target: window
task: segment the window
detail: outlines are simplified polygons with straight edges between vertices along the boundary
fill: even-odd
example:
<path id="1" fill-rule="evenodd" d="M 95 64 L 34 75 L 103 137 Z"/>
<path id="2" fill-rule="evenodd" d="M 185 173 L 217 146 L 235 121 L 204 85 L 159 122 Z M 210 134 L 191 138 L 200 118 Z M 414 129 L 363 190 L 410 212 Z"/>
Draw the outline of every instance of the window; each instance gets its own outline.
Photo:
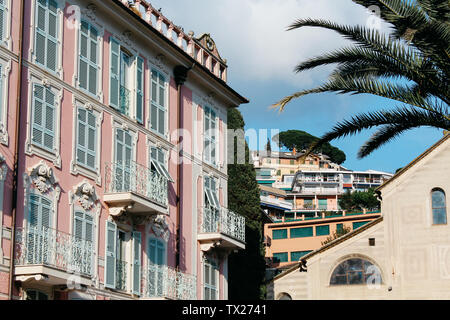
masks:
<path id="1" fill-rule="evenodd" d="M 216 262 L 206 259 L 204 262 L 204 300 L 218 300 L 219 296 L 218 291 L 218 276 L 219 270 Z"/>
<path id="2" fill-rule="evenodd" d="M 342 224 L 337 224 L 336 227 L 336 231 L 339 235 L 340 234 L 342 233 L 344 229 L 343 228 L 343 224 L 341 223 Z"/>
<path id="3" fill-rule="evenodd" d="M 290 229 L 290 237 L 292 238 L 311 237 L 313 236 L 313 227 L 306 227 L 302 228 L 294 228 Z"/>
<path id="4" fill-rule="evenodd" d="M 49 299 L 48 295 L 42 292 L 35 290 L 26 290 L 26 300 L 49 300 Z"/>
<path id="5" fill-rule="evenodd" d="M 94 225 L 93 217 L 89 214 L 81 211 L 77 211 L 74 213 L 73 234 L 76 240 L 75 241 L 76 245 L 72 249 L 72 269 L 78 273 L 93 275 L 93 257 Z"/>
<path id="6" fill-rule="evenodd" d="M 155 172 L 161 176 L 165 177 L 168 181 L 174 182 L 173 178 L 170 175 L 167 169 L 166 158 L 166 156 L 165 151 L 160 148 L 152 147 L 151 148 L 151 156 L 150 154 L 151 162 L 151 172 Z"/>
<path id="7" fill-rule="evenodd" d="M 295 161 L 294 160 L 290 160 L 290 165 L 294 165 L 295 163 Z"/>
<path id="8" fill-rule="evenodd" d="M 79 71 L 78 80 L 80 88 L 93 95 L 97 95 L 98 90 L 99 58 L 99 53 L 98 32 L 92 25 L 85 21 L 82 21 L 80 29 L 79 48 L 80 48 L 79 57 Z"/>
<path id="9" fill-rule="evenodd" d="M 27 247 L 26 258 L 27 264 L 46 264 L 52 262 L 52 248 L 51 244 L 54 240 L 53 233 L 51 229 L 53 212 L 52 206 L 52 202 L 47 198 L 37 194 L 30 194 L 28 228 L 26 239 Z"/>
<path id="10" fill-rule="evenodd" d="M 204 183 L 205 191 L 205 195 L 206 199 L 205 199 L 208 206 L 218 209 L 220 208 L 220 203 L 217 194 L 216 183 L 217 185 L 216 179 L 212 177 L 205 176 L 205 185 Z"/>
<path id="11" fill-rule="evenodd" d="M 273 256 L 273 262 L 275 263 L 288 262 L 288 253 L 286 252 L 282 252 L 284 253 L 274 253 Z"/>
<path id="12" fill-rule="evenodd" d="M 370 281 L 370 277 L 374 278 L 375 276 L 381 283 L 381 273 L 378 267 L 370 262 L 366 260 L 358 258 L 353 258 L 344 261 L 336 267 L 332 274 L 330 281 L 330 285 L 345 285 L 366 284 Z"/>
<path id="13" fill-rule="evenodd" d="M 316 236 L 321 236 L 328 235 L 330 234 L 330 230 L 329 225 L 326 225 L 322 226 L 316 226 Z"/>
<path id="14" fill-rule="evenodd" d="M 29 225 L 38 229 L 43 229 L 41 228 L 47 229 L 51 227 L 52 217 L 52 202 L 48 198 L 41 196 L 37 194 L 30 194 L 29 222 Z"/>
<path id="15" fill-rule="evenodd" d="M 166 247 L 164 242 L 159 239 L 153 238 L 149 238 L 148 245 L 149 271 L 148 273 L 149 277 L 149 285 L 148 292 L 150 297 L 162 297 L 165 291 L 163 286 L 164 282 L 164 276 L 165 272 L 164 267 L 166 264 Z"/>
<path id="16" fill-rule="evenodd" d="M 122 47 L 118 41 L 111 37 L 110 42 L 111 55 L 110 60 L 110 105 L 116 109 L 121 113 L 129 117 L 132 115 L 132 111 L 135 111 L 135 116 L 138 121 L 142 123 L 143 113 L 143 82 L 144 66 L 143 59 L 139 57 L 136 57 L 123 47 Z M 131 93 L 136 92 L 136 97 Z M 132 110 L 134 103 L 136 108 Z"/>
<path id="17" fill-rule="evenodd" d="M 41 85 L 35 84 L 33 88 L 32 119 L 32 143 L 35 145 L 53 153 L 55 146 L 55 135 L 56 119 L 55 96 L 51 90 Z"/>
<path id="18" fill-rule="evenodd" d="M 59 40 L 58 5 L 55 0 L 37 0 L 35 20 L 35 46 L 34 51 L 36 58 L 36 63 L 55 73 L 58 65 Z"/>
<path id="19" fill-rule="evenodd" d="M 441 189 L 433 189 L 432 194 L 432 206 L 433 224 L 437 225 L 440 224 L 447 224 L 446 200 L 445 192 Z"/>
<path id="20" fill-rule="evenodd" d="M 204 161 L 215 166 L 217 158 L 216 155 L 217 129 L 217 125 L 216 114 L 212 108 L 206 106 L 204 110 L 205 117 L 204 120 Z"/>
<path id="21" fill-rule="evenodd" d="M 115 159 L 115 168 L 116 168 L 114 184 L 117 192 L 124 191 L 131 191 L 132 168 L 134 164 L 132 163 L 133 155 L 133 138 L 131 134 L 127 131 L 117 128 L 116 131 Z"/>
<path id="22" fill-rule="evenodd" d="M 364 221 L 360 222 L 353 222 L 353 230 L 357 229 L 357 228 L 361 227 L 370 222 L 371 221 Z"/>
<path id="23" fill-rule="evenodd" d="M 319 205 L 319 209 L 322 210 L 326 210 L 327 208 L 327 199 L 318 199 Z"/>
<path id="24" fill-rule="evenodd" d="M 281 229 L 277 230 L 273 230 L 272 232 L 272 236 L 274 240 L 281 239 L 287 239 L 287 229 Z"/>
<path id="25" fill-rule="evenodd" d="M 97 161 L 96 157 L 97 153 L 97 120 L 96 116 L 93 111 L 82 108 L 78 108 L 77 125 L 77 151 L 76 155 L 78 164 L 95 171 L 97 168 Z"/>
<path id="26" fill-rule="evenodd" d="M 291 252 L 291 262 L 295 262 L 300 260 L 300 258 L 313 251 L 311 250 L 309 251 L 303 251 Z"/>
<path id="27" fill-rule="evenodd" d="M 141 234 L 138 232 L 128 232 L 118 229 L 116 224 L 110 221 L 106 221 L 105 270 L 105 287 L 123 291 L 127 291 L 129 285 L 131 284 L 133 293 L 138 294 L 140 293 L 140 281 L 137 279 L 141 277 L 141 257 L 140 253 L 141 247 Z M 131 269 L 132 275 L 130 276 L 126 275 Z M 130 248 L 132 248 L 130 255 L 129 253 Z"/>
<path id="28" fill-rule="evenodd" d="M 150 126 L 152 130 L 161 135 L 166 135 L 166 124 L 167 104 L 166 100 L 167 94 L 167 85 L 165 77 L 161 73 L 156 70 L 152 69 L 151 76 L 151 103 L 150 122 Z"/>

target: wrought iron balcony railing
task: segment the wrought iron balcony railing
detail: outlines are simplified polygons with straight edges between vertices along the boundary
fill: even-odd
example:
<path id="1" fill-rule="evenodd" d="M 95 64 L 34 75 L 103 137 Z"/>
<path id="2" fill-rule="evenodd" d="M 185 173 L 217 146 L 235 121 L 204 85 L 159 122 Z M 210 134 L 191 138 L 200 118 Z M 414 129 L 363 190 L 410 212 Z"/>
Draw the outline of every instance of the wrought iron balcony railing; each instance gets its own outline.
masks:
<path id="1" fill-rule="evenodd" d="M 114 193 L 131 192 L 148 199 L 161 205 L 167 207 L 168 203 L 168 182 L 167 178 L 133 161 L 123 162 L 107 163 L 105 169 L 105 193 L 110 194 Z"/>
<path id="2" fill-rule="evenodd" d="M 229 210 L 224 208 L 217 209 L 212 207 L 204 207 L 203 211 L 200 215 L 199 232 L 202 233 L 222 233 L 226 235 L 236 239 L 242 242 L 245 242 L 245 219 L 244 217 Z"/>
<path id="3" fill-rule="evenodd" d="M 87 240 L 81 239 L 72 235 L 46 227 L 28 226 L 27 228 L 16 228 L 15 247 L 15 263 L 17 266 L 36 265 L 43 265 L 52 267 L 60 270 L 92 277 L 94 264 L 93 261 L 93 243 Z"/>
<path id="4" fill-rule="evenodd" d="M 161 265 L 149 264 L 146 269 L 144 276 L 145 283 L 143 293 L 145 298 L 166 298 L 176 300 L 197 300 L 197 289 L 196 276 L 181 272 L 165 265 Z"/>

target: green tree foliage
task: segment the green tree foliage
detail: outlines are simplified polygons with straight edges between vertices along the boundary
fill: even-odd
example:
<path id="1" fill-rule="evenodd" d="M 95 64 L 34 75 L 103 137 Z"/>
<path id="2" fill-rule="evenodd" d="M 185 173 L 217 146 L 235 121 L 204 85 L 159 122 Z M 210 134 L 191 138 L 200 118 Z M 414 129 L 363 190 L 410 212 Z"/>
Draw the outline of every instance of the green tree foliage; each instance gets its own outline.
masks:
<path id="1" fill-rule="evenodd" d="M 284 98 L 274 105 L 282 110 L 294 99 L 311 94 L 330 92 L 340 94 L 369 94 L 389 99 L 397 103 L 396 107 L 372 112 L 364 112 L 338 123 L 309 149 L 313 150 L 318 146 L 339 138 L 357 134 L 364 130 L 377 128 L 374 134 L 361 147 L 358 153 L 359 158 L 365 157 L 382 146 L 408 131 L 420 127 L 429 127 L 446 130 L 450 130 L 450 0 L 351 0 L 355 3 L 369 9 L 375 6 L 380 10 L 381 19 L 388 23 L 391 29 L 389 34 L 383 34 L 379 30 L 363 26 L 351 26 L 338 24 L 328 20 L 306 18 L 295 21 L 288 29 L 292 30 L 307 27 L 317 27 L 335 31 L 354 44 L 349 46 L 317 56 L 301 63 L 294 69 L 297 73 L 323 66 L 335 64 L 336 67 L 327 81 L 315 88 L 302 90 Z"/>
<path id="2" fill-rule="evenodd" d="M 380 208 L 380 202 L 378 199 L 374 189 L 372 188 L 367 191 L 356 191 L 352 193 L 348 191 L 344 194 L 342 196 L 339 200 L 339 204 L 342 210 L 351 211 L 359 211 L 364 209 L 369 210 L 376 210 Z"/>
<path id="3" fill-rule="evenodd" d="M 265 273 L 265 253 L 263 243 L 263 235 L 262 214 L 260 206 L 260 193 L 256 179 L 256 174 L 252 163 L 248 163 L 249 150 L 246 144 L 246 164 L 228 164 L 228 202 L 230 210 L 243 216 L 246 218 L 246 248 L 230 255 L 229 258 L 229 298 L 233 300 L 255 300 L 264 299 L 265 295 L 265 287 L 263 284 Z M 228 129 L 243 129 L 245 124 L 241 113 L 236 109 L 229 109 L 228 114 Z M 237 148 L 234 150 L 227 150 L 233 153 L 236 159 Z"/>
<path id="4" fill-rule="evenodd" d="M 306 150 L 315 142 L 319 141 L 320 138 L 314 136 L 304 131 L 298 130 L 290 130 L 281 132 L 273 138 L 275 141 L 279 142 L 280 147 L 284 147 L 292 151 L 295 148 L 297 151 Z M 330 157 L 331 161 L 338 164 L 342 164 L 346 160 L 346 156 L 344 152 L 328 143 L 325 143 L 311 151 L 316 152 L 320 152 Z"/>
<path id="5" fill-rule="evenodd" d="M 350 232 L 352 228 L 344 226 L 340 229 L 339 229 L 332 234 L 331 236 L 327 237 L 325 241 L 322 242 L 322 246 L 323 246 L 344 235 Z"/>

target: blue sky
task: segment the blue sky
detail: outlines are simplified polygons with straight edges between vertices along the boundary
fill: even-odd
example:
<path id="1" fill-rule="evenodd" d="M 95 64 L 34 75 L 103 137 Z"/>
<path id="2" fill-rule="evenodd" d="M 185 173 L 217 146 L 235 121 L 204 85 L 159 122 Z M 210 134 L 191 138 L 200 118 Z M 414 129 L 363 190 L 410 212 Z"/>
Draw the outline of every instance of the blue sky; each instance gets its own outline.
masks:
<path id="1" fill-rule="evenodd" d="M 292 71 L 298 63 L 327 51 L 339 48 L 350 44 L 336 33 L 315 28 L 287 31 L 286 27 L 296 19 L 308 17 L 328 19 L 343 24 L 367 24 L 370 18 L 369 13 L 349 0 L 172 0 L 149 0 L 156 9 L 161 8 L 164 15 L 178 25 L 182 26 L 186 32 L 194 31 L 196 36 L 206 33 L 210 33 L 216 44 L 222 57 L 228 60 L 228 84 L 252 102 L 239 108 L 243 115 L 246 123 L 246 129 L 277 129 L 281 131 L 292 129 L 304 130 L 319 137 L 329 130 L 335 123 L 360 112 L 391 107 L 395 105 L 388 100 L 367 95 L 356 96 L 328 94 L 312 95 L 292 102 L 281 115 L 268 107 L 285 96 L 300 90 L 313 87 L 325 81 L 332 67 L 321 68 L 298 74 Z M 332 144 L 345 152 L 348 158 L 343 165 L 349 169 L 360 170 L 371 169 L 392 172 L 407 164 L 442 137 L 442 132 L 435 129 L 425 128 L 413 130 L 381 148 L 362 160 L 356 158 L 358 149 L 374 130 L 355 136 L 333 141 Z M 251 144 L 250 148 L 255 149 L 257 145 Z"/>

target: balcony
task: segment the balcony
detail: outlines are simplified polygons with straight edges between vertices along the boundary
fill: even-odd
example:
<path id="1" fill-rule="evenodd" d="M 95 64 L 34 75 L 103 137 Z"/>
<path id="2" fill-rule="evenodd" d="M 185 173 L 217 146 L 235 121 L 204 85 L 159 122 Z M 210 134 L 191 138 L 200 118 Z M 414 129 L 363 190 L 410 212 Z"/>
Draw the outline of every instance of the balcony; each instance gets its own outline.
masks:
<path id="1" fill-rule="evenodd" d="M 148 168 L 131 161 L 126 164 L 121 162 L 113 163 L 107 163 L 105 170 L 105 189 L 104 200 L 110 208 L 110 214 L 115 216 L 120 214 L 125 211 L 135 214 L 145 215 L 152 214 L 168 214 L 168 178 L 153 171 Z"/>
<path id="2" fill-rule="evenodd" d="M 143 298 L 148 299 L 184 300 L 197 300 L 197 284 L 195 276 L 178 271 L 165 265 L 161 265 L 149 264 L 144 273 L 144 281 Z"/>
<path id="3" fill-rule="evenodd" d="M 90 285 L 94 270 L 94 250 L 92 241 L 84 240 L 69 234 L 45 227 L 28 226 L 27 228 L 17 228 L 15 242 L 15 272 L 16 280 L 21 281 L 43 281 L 49 285 L 66 285 L 72 281 L 77 281 L 83 285 Z"/>
<path id="4" fill-rule="evenodd" d="M 273 198 L 266 196 L 260 196 L 260 199 L 262 203 L 264 203 L 275 206 L 280 207 L 286 210 L 292 210 L 293 206 L 293 203 L 291 202 L 279 199 Z"/>
<path id="5" fill-rule="evenodd" d="M 227 250 L 245 249 L 245 218 L 224 208 L 219 209 L 211 207 L 204 207 L 199 215 L 199 228 L 198 241 L 200 242 L 202 251 L 208 251 L 214 247 Z"/>

